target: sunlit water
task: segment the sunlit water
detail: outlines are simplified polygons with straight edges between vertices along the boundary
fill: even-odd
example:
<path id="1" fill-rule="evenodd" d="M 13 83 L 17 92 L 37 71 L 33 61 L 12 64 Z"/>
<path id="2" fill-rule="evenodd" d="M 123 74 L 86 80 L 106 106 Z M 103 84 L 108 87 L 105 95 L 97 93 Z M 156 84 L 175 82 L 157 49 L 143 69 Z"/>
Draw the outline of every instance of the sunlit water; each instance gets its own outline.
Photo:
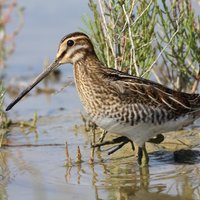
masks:
<path id="1" fill-rule="evenodd" d="M 26 128 L 15 128 L 8 134 L 8 141 L 9 147 L 2 148 L 0 152 L 0 165 L 1 169 L 0 184 L 0 199 L 27 199 L 31 200 L 78 199 L 85 200 L 92 199 L 112 199 L 125 200 L 129 199 L 140 200 L 186 200 L 199 199 L 200 195 L 199 187 L 200 181 L 200 166 L 198 158 L 191 164 L 182 164 L 175 162 L 173 152 L 162 149 L 158 147 L 158 151 L 151 153 L 149 167 L 145 168 L 140 168 L 137 163 L 132 151 L 121 150 L 122 153 L 118 153 L 114 156 L 108 156 L 106 152 L 96 152 L 94 165 L 88 164 L 90 156 L 90 135 L 84 129 L 80 114 L 83 110 L 73 84 L 60 90 L 68 81 L 72 80 L 72 68 L 70 65 L 62 66 L 62 79 L 58 82 L 50 82 L 48 86 L 53 88 L 57 91 L 52 95 L 40 94 L 36 94 L 35 90 L 26 98 L 21 101 L 13 110 L 9 112 L 9 116 L 13 121 L 28 120 L 32 118 L 35 110 L 39 117 L 36 130 L 30 130 Z M 81 1 L 81 7 L 78 2 L 61 1 L 61 0 L 49 3 L 46 1 L 39 1 L 29 2 L 24 0 L 19 3 L 25 6 L 25 26 L 16 40 L 17 48 L 15 53 L 8 62 L 8 67 L 4 72 L 6 75 L 5 80 L 6 84 L 18 85 L 22 88 L 36 76 L 42 69 L 44 59 L 47 55 L 52 61 L 56 53 L 58 43 L 61 37 L 67 33 L 78 30 L 78 27 L 83 27 L 80 17 L 85 13 L 90 13 L 87 5 L 87 1 Z M 77 150 L 79 145 L 82 155 L 82 162 L 76 164 Z M 68 142 L 68 149 L 72 162 L 67 161 L 65 143 Z M 10 97 L 6 96 L 6 104 L 10 103 Z M 44 84 L 40 84 L 39 87 L 44 87 Z"/>

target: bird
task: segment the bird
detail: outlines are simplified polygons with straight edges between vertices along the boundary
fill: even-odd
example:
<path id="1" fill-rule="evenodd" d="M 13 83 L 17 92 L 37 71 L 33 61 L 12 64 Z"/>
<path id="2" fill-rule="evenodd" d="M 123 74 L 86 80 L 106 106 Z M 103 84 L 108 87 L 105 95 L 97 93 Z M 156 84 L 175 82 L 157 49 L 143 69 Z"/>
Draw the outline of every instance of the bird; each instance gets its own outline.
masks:
<path id="1" fill-rule="evenodd" d="M 55 60 L 39 75 L 35 78 L 33 82 L 16 97 L 5 110 L 8 111 L 18 102 L 34 87 L 49 74 L 63 64 L 71 63 L 73 66 L 73 71 L 76 88 L 83 106 L 88 114 L 90 120 L 93 124 L 105 130 L 128 138 L 133 141 L 138 147 L 138 161 L 139 165 L 144 166 L 148 165 L 149 159 L 147 151 L 144 144 L 152 138 L 164 133 L 171 131 L 179 130 L 192 123 L 196 119 L 200 117 L 200 98 L 199 94 L 191 94 L 174 90 L 156 82 L 122 72 L 115 69 L 109 68 L 100 61 L 97 56 L 93 45 L 89 37 L 85 33 L 79 32 L 75 32 L 65 36 L 61 39 Z"/>

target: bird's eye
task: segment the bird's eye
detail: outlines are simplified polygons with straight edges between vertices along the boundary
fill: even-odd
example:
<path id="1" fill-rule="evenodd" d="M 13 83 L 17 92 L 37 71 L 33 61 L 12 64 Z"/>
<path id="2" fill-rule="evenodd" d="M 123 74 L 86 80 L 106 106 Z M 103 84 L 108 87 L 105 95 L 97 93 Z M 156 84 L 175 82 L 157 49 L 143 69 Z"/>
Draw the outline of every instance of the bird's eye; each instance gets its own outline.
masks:
<path id="1" fill-rule="evenodd" d="M 74 41 L 72 40 L 68 40 L 67 42 L 67 46 L 71 47 L 72 46 L 74 45 Z"/>

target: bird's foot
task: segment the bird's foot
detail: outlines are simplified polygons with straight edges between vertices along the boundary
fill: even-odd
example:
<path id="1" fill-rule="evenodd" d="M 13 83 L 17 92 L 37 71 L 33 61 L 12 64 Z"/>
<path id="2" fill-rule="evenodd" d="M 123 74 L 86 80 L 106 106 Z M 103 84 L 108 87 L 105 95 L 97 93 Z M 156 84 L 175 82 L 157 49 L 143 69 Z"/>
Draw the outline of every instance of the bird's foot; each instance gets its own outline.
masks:
<path id="1" fill-rule="evenodd" d="M 123 147 L 123 146 L 129 142 L 131 142 L 132 148 L 134 151 L 135 149 L 135 148 L 132 140 L 131 140 L 124 136 L 120 136 L 120 137 L 115 138 L 112 140 L 99 143 L 92 146 L 92 147 L 96 148 L 97 147 L 99 148 L 106 145 L 114 144 L 118 144 L 120 145 L 116 145 L 118 146 L 112 150 L 108 152 L 108 155 L 111 155 L 112 154 Z M 122 144 L 119 144 L 120 143 Z"/>
<path id="2" fill-rule="evenodd" d="M 162 134 L 158 134 L 157 136 L 148 140 L 148 142 L 156 144 L 160 144 L 164 139 L 164 136 Z"/>
<path id="3" fill-rule="evenodd" d="M 105 130 L 103 130 L 101 135 L 99 139 L 99 143 L 102 143 L 104 141 L 105 137 L 108 132 Z"/>

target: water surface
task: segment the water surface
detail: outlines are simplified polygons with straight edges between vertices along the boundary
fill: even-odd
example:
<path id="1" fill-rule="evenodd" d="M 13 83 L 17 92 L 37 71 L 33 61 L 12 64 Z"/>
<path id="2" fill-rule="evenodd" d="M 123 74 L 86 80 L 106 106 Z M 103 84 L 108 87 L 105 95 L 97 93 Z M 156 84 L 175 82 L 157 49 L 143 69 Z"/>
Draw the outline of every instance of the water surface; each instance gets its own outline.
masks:
<path id="1" fill-rule="evenodd" d="M 27 199 L 32 200 L 61 199 L 111 199 L 128 200 L 126 199 L 143 200 L 186 200 L 199 199 L 200 195 L 199 187 L 200 181 L 199 174 L 200 167 L 198 153 L 199 129 L 195 128 L 179 134 L 172 134 L 174 138 L 174 144 L 171 144 L 171 135 L 168 136 L 165 145 L 159 146 L 149 147 L 151 152 L 149 168 L 140 168 L 134 155 L 130 148 L 130 144 L 112 156 L 108 156 L 106 151 L 96 152 L 94 165 L 88 164 L 90 156 L 90 144 L 91 138 L 89 133 L 85 131 L 80 115 L 83 110 L 74 86 L 71 82 L 73 74 L 71 65 L 64 65 L 61 71 L 62 76 L 60 81 L 50 81 L 47 86 L 57 91 L 52 94 L 36 93 L 36 89 L 30 93 L 28 97 L 24 99 L 7 114 L 13 121 L 28 120 L 32 118 L 35 110 L 39 116 L 36 130 L 32 130 L 25 128 L 15 128 L 8 134 L 8 142 L 9 146 L 1 149 L 0 154 L 0 166 L 1 170 L 0 183 L 0 193 L 1 199 Z M 50 61 L 54 59 L 57 50 L 57 46 L 61 37 L 68 33 L 79 30 L 78 27 L 84 27 L 80 17 L 86 13 L 90 14 L 88 9 L 86 0 L 80 2 L 59 0 L 54 2 L 34 0 L 33 2 L 22 0 L 18 3 L 25 7 L 25 23 L 24 27 L 16 39 L 16 52 L 8 61 L 8 67 L 3 73 L 6 75 L 5 80 L 6 85 L 18 86 L 21 90 L 42 70 L 44 60 L 48 57 Z M 190 145 L 194 147 L 192 153 L 197 151 L 197 155 L 189 162 L 187 159 L 180 162 L 174 162 L 174 150 L 179 140 L 186 142 L 192 140 Z M 76 164 L 77 150 L 79 145 L 82 155 L 82 162 Z M 65 143 L 68 142 L 68 148 L 72 163 L 67 162 Z M 13 97 L 7 95 L 5 103 L 7 105 Z M 37 88 L 45 88 L 44 83 L 41 83 Z M 180 143 L 180 148 L 187 146 Z M 11 24 L 8 30 L 13 28 Z M 69 87 L 63 87 L 68 83 Z M 17 18 L 13 18 L 15 23 Z"/>

